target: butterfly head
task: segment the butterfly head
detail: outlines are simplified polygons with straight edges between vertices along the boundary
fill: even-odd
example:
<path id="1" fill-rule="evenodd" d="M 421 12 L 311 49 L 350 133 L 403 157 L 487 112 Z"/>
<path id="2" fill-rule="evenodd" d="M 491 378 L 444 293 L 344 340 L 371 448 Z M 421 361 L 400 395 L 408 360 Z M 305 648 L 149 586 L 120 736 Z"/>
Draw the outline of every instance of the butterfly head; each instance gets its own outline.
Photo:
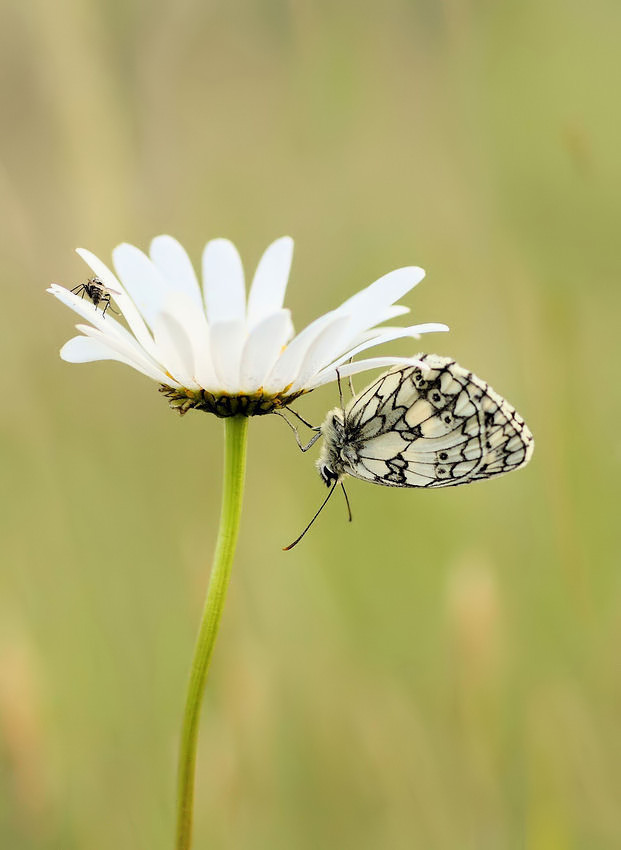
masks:
<path id="1" fill-rule="evenodd" d="M 323 439 L 323 443 L 317 466 L 318 471 L 325 484 L 329 487 L 344 476 L 344 471 L 341 452 L 346 443 L 342 409 L 336 408 L 328 413 L 321 427 L 321 432 Z"/>

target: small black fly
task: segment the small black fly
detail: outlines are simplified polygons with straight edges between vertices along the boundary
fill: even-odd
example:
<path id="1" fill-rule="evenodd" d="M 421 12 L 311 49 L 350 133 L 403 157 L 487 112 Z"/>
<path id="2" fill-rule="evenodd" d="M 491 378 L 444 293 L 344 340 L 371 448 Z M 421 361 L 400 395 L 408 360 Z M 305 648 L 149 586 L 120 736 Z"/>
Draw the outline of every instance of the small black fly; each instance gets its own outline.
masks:
<path id="1" fill-rule="evenodd" d="M 115 290 L 109 288 L 97 277 L 93 277 L 86 282 L 74 287 L 71 291 L 77 295 L 81 295 L 82 299 L 86 295 L 97 309 L 100 304 L 104 305 L 102 309 L 102 315 L 104 317 L 109 307 L 114 313 L 118 312 L 111 307 L 111 299 L 113 295 L 121 294 Z"/>

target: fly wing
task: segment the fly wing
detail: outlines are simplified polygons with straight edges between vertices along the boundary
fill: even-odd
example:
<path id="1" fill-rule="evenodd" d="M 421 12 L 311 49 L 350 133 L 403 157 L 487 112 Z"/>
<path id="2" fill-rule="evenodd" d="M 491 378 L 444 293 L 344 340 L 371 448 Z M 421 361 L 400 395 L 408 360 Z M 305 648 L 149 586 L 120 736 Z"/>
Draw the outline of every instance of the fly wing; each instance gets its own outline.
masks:
<path id="1" fill-rule="evenodd" d="M 485 382 L 461 367 L 453 360 L 435 355 L 418 355 L 421 365 L 402 367 L 386 373 L 351 401 L 345 411 L 346 427 L 357 447 L 358 459 L 347 471 L 353 476 L 388 486 L 407 487 L 444 487 L 468 483 L 498 475 L 525 465 L 531 457 L 534 445 L 532 435 L 517 411 Z"/>

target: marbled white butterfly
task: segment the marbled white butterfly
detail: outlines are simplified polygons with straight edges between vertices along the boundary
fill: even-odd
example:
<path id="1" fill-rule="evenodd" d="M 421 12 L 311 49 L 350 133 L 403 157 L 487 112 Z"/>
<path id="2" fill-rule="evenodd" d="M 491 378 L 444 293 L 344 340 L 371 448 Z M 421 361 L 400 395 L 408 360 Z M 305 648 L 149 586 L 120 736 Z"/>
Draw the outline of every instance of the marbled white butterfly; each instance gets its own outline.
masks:
<path id="1" fill-rule="evenodd" d="M 323 481 L 333 490 L 348 475 L 382 485 L 396 487 L 437 488 L 460 485 L 493 477 L 524 466 L 531 458 L 534 446 L 532 434 L 517 411 L 485 382 L 449 358 L 426 354 L 415 356 L 416 363 L 391 369 L 350 400 L 345 408 L 335 408 L 328 413 L 318 433 L 306 449 L 322 436 L 324 440 L 317 466 Z"/>

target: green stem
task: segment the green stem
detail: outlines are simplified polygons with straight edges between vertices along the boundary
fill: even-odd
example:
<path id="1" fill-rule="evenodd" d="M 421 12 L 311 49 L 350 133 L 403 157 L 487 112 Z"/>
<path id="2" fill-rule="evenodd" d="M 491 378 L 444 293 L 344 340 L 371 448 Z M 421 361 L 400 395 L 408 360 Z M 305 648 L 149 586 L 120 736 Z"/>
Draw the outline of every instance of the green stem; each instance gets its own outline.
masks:
<path id="1" fill-rule="evenodd" d="M 246 461 L 247 417 L 231 417 L 225 419 L 225 450 L 224 477 L 220 523 L 213 564 L 201 623 L 193 658 L 184 714 L 179 757 L 176 850 L 188 850 L 191 846 L 196 755 L 201 707 L 205 684 L 221 617 L 235 551 L 241 512 Z"/>

